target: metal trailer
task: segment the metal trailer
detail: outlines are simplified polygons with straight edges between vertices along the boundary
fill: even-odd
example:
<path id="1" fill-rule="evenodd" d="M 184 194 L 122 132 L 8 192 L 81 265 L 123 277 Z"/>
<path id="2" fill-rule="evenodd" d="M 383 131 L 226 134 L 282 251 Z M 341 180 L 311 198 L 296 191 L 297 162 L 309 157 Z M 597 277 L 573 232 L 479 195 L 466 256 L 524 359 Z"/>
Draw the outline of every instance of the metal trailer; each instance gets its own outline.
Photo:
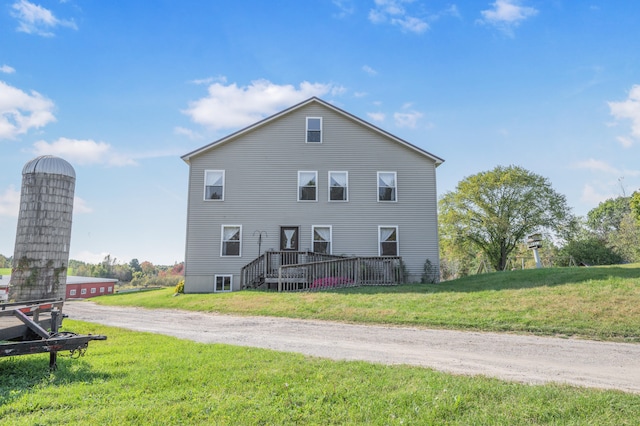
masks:
<path id="1" fill-rule="evenodd" d="M 107 340 L 105 335 L 81 335 L 70 332 L 59 332 L 64 315 L 62 314 L 63 300 L 57 299 L 42 300 L 0 304 L 0 357 L 35 354 L 40 353 L 50 353 L 50 359 L 49 368 L 54 371 L 57 367 L 57 353 L 63 351 L 70 351 L 72 356 L 82 356 L 88 347 L 88 343 L 93 340 Z"/>

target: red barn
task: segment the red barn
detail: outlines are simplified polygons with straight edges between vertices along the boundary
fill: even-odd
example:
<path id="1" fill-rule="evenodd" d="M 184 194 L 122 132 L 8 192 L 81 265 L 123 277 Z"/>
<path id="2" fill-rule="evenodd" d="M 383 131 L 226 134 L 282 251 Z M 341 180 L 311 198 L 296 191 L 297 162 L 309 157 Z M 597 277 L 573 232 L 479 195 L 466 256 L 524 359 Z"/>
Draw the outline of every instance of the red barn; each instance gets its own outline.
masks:
<path id="1" fill-rule="evenodd" d="M 84 298 L 88 298 L 103 295 L 114 294 L 115 290 L 115 286 L 118 280 L 116 279 L 88 277 L 72 276 L 67 276 L 66 293 L 65 299 Z"/>

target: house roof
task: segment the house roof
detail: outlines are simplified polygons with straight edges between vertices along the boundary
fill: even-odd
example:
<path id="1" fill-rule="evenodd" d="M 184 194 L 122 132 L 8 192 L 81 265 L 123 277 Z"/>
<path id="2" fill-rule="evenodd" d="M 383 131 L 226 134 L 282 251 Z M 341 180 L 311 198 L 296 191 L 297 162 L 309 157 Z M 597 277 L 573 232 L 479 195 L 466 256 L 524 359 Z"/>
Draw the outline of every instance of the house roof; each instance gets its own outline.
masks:
<path id="1" fill-rule="evenodd" d="M 223 138 L 213 142 L 186 154 L 181 157 L 188 165 L 191 158 L 232 140 L 241 135 L 266 125 L 271 122 L 283 116 L 310 104 L 316 103 L 328 108 L 347 118 L 373 130 L 410 149 L 430 159 L 435 162 L 436 167 L 443 163 L 443 159 L 404 140 L 368 122 L 316 97 L 312 97 L 302 102 L 235 132 Z"/>

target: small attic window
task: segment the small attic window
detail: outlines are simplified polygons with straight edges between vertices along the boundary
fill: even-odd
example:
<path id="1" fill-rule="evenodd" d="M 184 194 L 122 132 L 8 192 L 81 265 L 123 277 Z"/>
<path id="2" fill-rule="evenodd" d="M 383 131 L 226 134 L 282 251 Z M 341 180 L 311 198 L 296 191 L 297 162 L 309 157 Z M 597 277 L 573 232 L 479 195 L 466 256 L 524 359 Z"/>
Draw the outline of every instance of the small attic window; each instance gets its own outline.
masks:
<path id="1" fill-rule="evenodd" d="M 306 117 L 306 143 L 322 143 L 322 117 Z"/>

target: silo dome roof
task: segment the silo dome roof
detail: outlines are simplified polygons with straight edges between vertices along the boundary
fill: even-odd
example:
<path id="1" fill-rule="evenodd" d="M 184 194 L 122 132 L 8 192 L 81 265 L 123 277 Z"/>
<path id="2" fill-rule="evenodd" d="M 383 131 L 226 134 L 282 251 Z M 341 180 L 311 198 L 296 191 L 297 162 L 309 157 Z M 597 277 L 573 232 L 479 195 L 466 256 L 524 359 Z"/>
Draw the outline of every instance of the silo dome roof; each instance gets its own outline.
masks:
<path id="1" fill-rule="evenodd" d="M 21 174 L 38 173 L 42 173 L 63 175 L 75 178 L 76 177 L 75 172 L 70 163 L 61 158 L 50 155 L 43 155 L 45 156 L 40 156 L 26 163 Z"/>

